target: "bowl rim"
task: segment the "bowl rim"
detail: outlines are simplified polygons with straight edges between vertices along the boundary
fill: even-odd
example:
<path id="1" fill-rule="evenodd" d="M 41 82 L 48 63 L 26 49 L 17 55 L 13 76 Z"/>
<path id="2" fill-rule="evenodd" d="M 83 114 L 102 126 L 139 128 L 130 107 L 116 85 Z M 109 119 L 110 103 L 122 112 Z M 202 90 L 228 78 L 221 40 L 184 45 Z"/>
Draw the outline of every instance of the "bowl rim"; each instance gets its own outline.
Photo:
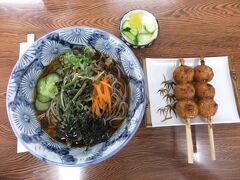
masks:
<path id="1" fill-rule="evenodd" d="M 127 137 L 122 144 L 108 154 L 99 158 L 92 160 L 87 161 L 83 163 L 69 164 L 60 163 L 52 161 L 46 158 L 39 155 L 30 149 L 26 143 L 20 138 L 20 134 L 18 134 L 14 124 L 9 111 L 9 102 L 8 98 L 10 82 L 12 76 L 20 60 L 23 55 L 20 56 L 17 60 L 10 74 L 9 79 L 7 84 L 6 99 L 6 104 L 7 116 L 10 123 L 12 129 L 16 137 L 21 143 L 32 155 L 45 162 L 49 164 L 50 164 L 69 167 L 83 167 L 98 163 L 103 161 L 111 157 L 120 151 L 133 137 L 137 131 L 143 119 L 143 118 L 145 111 L 147 98 L 145 77 L 142 68 L 138 59 L 133 52 L 128 46 L 125 46 L 128 50 L 132 57 L 136 60 L 135 62 L 140 68 L 141 66 L 141 72 L 140 72 L 143 83 L 144 94 L 142 94 L 143 98 L 142 109 L 140 112 L 138 120 L 131 134 Z M 40 37 L 30 46 L 29 46 L 25 52 L 27 51 L 38 42 L 42 40 L 52 33 L 62 31 L 60 30 L 65 30 L 75 28 L 88 28 L 93 30 L 97 30 L 99 31 L 107 34 L 120 42 L 120 43 L 125 44 L 123 41 L 114 35 L 113 34 L 101 29 L 89 26 L 81 25 L 79 26 L 71 26 L 59 28 L 49 32 L 46 34 Z"/>

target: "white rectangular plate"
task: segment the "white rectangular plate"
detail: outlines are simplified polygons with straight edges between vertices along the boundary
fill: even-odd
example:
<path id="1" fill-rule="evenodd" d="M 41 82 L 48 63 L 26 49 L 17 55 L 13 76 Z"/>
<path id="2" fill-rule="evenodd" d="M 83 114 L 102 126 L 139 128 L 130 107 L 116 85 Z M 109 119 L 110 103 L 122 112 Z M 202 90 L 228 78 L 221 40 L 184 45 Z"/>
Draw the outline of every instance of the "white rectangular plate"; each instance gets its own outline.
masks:
<path id="1" fill-rule="evenodd" d="M 161 88 L 161 84 L 164 80 L 163 76 L 164 74 L 167 80 L 173 80 L 173 72 L 176 67 L 179 66 L 179 59 L 175 58 L 168 59 L 166 58 L 160 58 L 156 59 L 150 58 L 146 58 L 146 68 L 149 97 L 150 109 L 151 122 L 153 127 L 170 126 L 174 126 L 185 125 L 181 118 L 177 117 L 172 113 L 172 119 L 167 120 L 163 122 L 164 116 L 157 111 L 160 107 L 164 107 L 167 103 L 165 102 L 157 91 Z M 212 119 L 214 124 L 221 123 L 233 123 L 240 122 L 239 116 L 237 108 L 230 74 L 228 60 L 227 56 L 221 57 L 205 57 L 205 64 L 209 66 L 213 69 L 214 73 L 214 79 L 210 82 L 215 88 L 216 94 L 214 98 L 218 105 L 218 111 Z M 186 65 L 194 67 L 200 64 L 199 58 L 185 58 L 185 63 Z M 199 117 L 195 117 L 191 122 L 191 124 L 206 124 L 206 119 Z"/>

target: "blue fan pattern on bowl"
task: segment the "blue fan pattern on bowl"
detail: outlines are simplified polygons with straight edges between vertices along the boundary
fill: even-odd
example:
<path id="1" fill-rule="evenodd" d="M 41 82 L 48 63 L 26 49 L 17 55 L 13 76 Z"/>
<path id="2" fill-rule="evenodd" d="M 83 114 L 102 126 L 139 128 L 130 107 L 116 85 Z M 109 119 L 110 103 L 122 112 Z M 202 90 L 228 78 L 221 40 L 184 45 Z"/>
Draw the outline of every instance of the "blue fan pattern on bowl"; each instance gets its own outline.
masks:
<path id="1" fill-rule="evenodd" d="M 27 149 L 34 155 L 44 161 L 55 164 L 67 166 L 84 166 L 100 162 L 110 157 L 120 150 L 131 138 L 135 133 L 141 122 L 145 110 L 146 100 L 146 93 L 144 77 L 142 69 L 137 59 L 130 49 L 120 40 L 114 36 L 106 32 L 99 29 L 83 26 L 74 26 L 60 29 L 50 33 L 37 40 L 24 54 L 17 62 L 11 74 L 8 85 L 7 94 L 7 106 L 8 116 L 12 127 L 16 135 Z M 100 51 L 108 55 L 122 65 L 128 77 L 130 87 L 131 95 L 129 111 L 127 116 L 121 127 L 113 135 L 110 139 L 104 142 L 88 148 L 72 148 L 58 142 L 51 138 L 42 130 L 34 112 L 33 101 L 34 88 L 36 84 L 36 80 L 47 65 L 56 57 L 67 49 L 76 47 L 81 48 L 85 46 L 91 46 Z"/>

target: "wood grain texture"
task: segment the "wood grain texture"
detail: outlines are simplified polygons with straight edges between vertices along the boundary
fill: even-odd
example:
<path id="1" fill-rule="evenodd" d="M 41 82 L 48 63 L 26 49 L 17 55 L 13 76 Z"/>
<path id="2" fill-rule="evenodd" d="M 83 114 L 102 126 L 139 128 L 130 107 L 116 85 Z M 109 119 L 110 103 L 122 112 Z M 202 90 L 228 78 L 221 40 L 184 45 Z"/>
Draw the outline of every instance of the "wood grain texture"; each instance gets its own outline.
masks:
<path id="1" fill-rule="evenodd" d="M 138 58 L 153 57 L 187 57 L 228 55 L 233 56 L 234 66 L 239 76 L 240 68 L 240 0 L 153 0 L 149 1 L 143 0 L 89 0 L 85 1 L 81 0 L 50 0 L 27 0 L 23 1 L 11 0 L 0 2 L 0 118 L 0 179 L 70 179 L 116 179 L 181 179 L 239 179 L 240 173 L 240 124 L 232 124 L 218 125 L 214 126 L 214 134 L 217 160 L 212 162 L 210 158 L 207 126 L 200 125 L 193 128 L 196 136 L 196 146 L 195 163 L 191 165 L 187 164 L 186 144 L 184 127 L 175 127 L 147 129 L 142 125 L 132 140 L 116 155 L 102 163 L 82 168 L 70 168 L 54 166 L 43 163 L 28 153 L 16 154 L 16 138 L 11 129 L 7 116 L 5 104 L 5 93 L 8 79 L 12 69 L 18 58 L 19 48 L 19 42 L 26 41 L 26 33 L 34 33 L 38 38 L 50 31 L 63 27 L 75 25 L 84 25 L 97 27 L 119 36 L 118 26 L 121 16 L 129 10 L 138 8 L 148 10 L 155 14 L 160 24 L 160 35 L 152 47 L 140 50 L 133 50 Z"/>

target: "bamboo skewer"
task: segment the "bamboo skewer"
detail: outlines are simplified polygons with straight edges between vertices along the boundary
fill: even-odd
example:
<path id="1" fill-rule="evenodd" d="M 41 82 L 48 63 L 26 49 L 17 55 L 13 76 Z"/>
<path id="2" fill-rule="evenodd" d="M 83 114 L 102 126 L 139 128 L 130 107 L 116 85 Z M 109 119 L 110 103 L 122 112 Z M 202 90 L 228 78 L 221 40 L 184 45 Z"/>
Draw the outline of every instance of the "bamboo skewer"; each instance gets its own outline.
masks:
<path id="1" fill-rule="evenodd" d="M 192 139 L 191 128 L 190 119 L 188 118 L 187 117 L 185 125 L 186 131 L 187 148 L 188 156 L 188 163 L 192 164 L 193 162 L 193 146 Z"/>
<path id="2" fill-rule="evenodd" d="M 211 117 L 209 117 L 208 119 L 207 117 L 208 123 L 208 130 L 209 138 L 210 148 L 211 156 L 211 160 L 216 160 L 215 147 L 213 134 L 213 130 Z"/>
<path id="3" fill-rule="evenodd" d="M 180 60 L 180 65 L 183 66 L 185 62 L 186 61 L 182 58 L 178 59 Z"/>

